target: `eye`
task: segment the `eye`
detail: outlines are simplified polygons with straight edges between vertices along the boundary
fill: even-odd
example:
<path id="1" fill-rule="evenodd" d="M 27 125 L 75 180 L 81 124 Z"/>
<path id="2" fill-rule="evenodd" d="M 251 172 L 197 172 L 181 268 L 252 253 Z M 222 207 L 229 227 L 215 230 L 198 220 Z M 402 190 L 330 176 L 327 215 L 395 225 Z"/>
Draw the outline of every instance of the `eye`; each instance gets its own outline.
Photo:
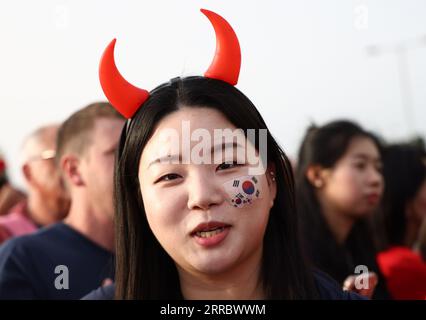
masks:
<path id="1" fill-rule="evenodd" d="M 227 161 L 221 164 L 217 167 L 217 170 L 225 170 L 230 169 L 241 166 L 241 164 L 238 164 L 237 161 Z"/>
<path id="2" fill-rule="evenodd" d="M 383 173 L 383 164 L 381 163 L 377 163 L 375 166 L 375 168 L 379 173 Z"/>
<path id="3" fill-rule="evenodd" d="M 354 167 L 360 170 L 364 170 L 366 167 L 366 163 L 364 162 L 356 162 L 355 164 L 354 162 Z"/>
<path id="4" fill-rule="evenodd" d="M 167 174 L 161 177 L 157 180 L 156 179 L 155 183 L 162 181 L 170 181 L 178 179 L 180 176 L 180 175 L 172 173 L 171 174 Z"/>
<path id="5" fill-rule="evenodd" d="M 116 149 L 114 148 L 115 149 L 111 149 L 104 152 L 105 155 L 108 156 L 115 155 Z"/>

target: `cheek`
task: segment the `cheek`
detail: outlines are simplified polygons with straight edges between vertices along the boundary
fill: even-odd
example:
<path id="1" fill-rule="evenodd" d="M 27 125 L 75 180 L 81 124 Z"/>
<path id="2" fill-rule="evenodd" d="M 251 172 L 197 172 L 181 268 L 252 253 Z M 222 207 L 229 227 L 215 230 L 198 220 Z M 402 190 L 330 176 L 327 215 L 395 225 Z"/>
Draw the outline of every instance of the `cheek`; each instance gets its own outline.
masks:
<path id="1" fill-rule="evenodd" d="M 46 163 L 46 164 L 42 165 L 37 168 L 39 170 L 37 176 L 38 174 L 38 180 L 45 188 L 49 189 L 56 188 L 56 183 L 57 185 L 59 175 L 53 166 Z"/>
<path id="2" fill-rule="evenodd" d="M 173 192 L 168 192 L 164 190 L 160 190 L 153 187 L 145 187 L 141 186 L 141 192 L 143 199 L 144 207 L 147 217 L 148 222 L 153 232 L 159 241 L 162 242 L 165 238 L 169 239 L 174 237 L 172 235 L 180 230 L 179 226 L 184 217 L 186 206 L 183 195 L 177 190 Z"/>
<path id="3" fill-rule="evenodd" d="M 348 203 L 356 202 L 359 197 L 361 192 L 361 187 L 360 176 L 354 172 L 350 168 L 334 175 L 329 188 L 329 195 L 334 198 L 339 199 Z"/>
<path id="4" fill-rule="evenodd" d="M 230 205 L 236 208 L 246 208 L 251 206 L 258 201 L 264 197 L 263 187 L 261 186 L 264 182 L 261 177 L 255 176 L 240 176 L 226 182 L 222 185 L 224 192 L 226 200 Z"/>
<path id="5" fill-rule="evenodd" d="M 109 159 L 105 159 L 101 158 L 97 159 L 91 163 L 90 178 L 92 182 L 98 189 L 105 190 L 109 190 L 113 188 L 113 179 L 114 169 L 113 162 Z"/>
<path id="6" fill-rule="evenodd" d="M 249 181 L 252 184 L 247 184 L 243 187 L 243 182 L 238 189 L 233 182 L 231 185 L 235 188 L 224 188 L 229 197 L 225 205 L 230 207 L 230 214 L 232 218 L 237 220 L 236 224 L 240 226 L 243 233 L 248 239 L 258 239 L 257 236 L 262 237 L 265 228 L 269 217 L 269 213 L 271 206 L 271 191 L 265 178 L 263 177 L 258 177 L 253 180 L 253 176 L 246 176 L 234 180 L 245 182 Z M 236 200 L 240 199 L 244 199 L 242 203 L 236 204 Z"/>

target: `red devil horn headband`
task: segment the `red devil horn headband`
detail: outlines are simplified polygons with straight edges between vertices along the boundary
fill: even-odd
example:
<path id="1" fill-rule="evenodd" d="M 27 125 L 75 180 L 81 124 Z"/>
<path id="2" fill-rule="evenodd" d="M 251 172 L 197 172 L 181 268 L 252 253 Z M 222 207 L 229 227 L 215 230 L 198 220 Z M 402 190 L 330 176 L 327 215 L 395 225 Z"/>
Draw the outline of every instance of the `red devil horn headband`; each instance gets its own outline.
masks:
<path id="1" fill-rule="evenodd" d="M 134 86 L 124 79 L 124 78 L 117 69 L 114 58 L 114 50 L 116 39 L 114 39 L 106 48 L 101 59 L 99 70 L 99 77 L 102 88 L 106 96 L 112 105 L 126 118 L 131 118 L 143 103 L 148 99 L 149 95 L 148 91 Z M 203 76 L 224 81 L 232 85 L 237 85 L 241 63 L 241 54 L 238 39 L 234 31 L 228 22 L 223 18 L 217 14 L 209 10 L 201 9 L 202 13 L 207 16 L 214 28 L 216 36 L 216 50 L 214 58 L 210 66 Z"/>

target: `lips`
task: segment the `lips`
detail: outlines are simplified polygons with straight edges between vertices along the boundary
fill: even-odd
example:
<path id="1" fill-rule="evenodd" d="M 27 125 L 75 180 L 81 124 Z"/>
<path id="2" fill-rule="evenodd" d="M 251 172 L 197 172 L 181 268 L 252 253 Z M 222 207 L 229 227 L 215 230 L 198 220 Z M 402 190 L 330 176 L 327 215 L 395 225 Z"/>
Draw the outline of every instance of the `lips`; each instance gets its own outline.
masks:
<path id="1" fill-rule="evenodd" d="M 199 224 L 191 233 L 191 235 L 196 242 L 200 245 L 204 247 L 212 247 L 217 245 L 223 241 L 227 236 L 231 227 L 231 225 L 220 222 L 212 222 Z"/>
<path id="2" fill-rule="evenodd" d="M 212 222 L 204 223 L 199 224 L 191 233 L 191 236 L 199 236 L 204 237 L 209 235 L 213 235 L 222 229 L 230 227 L 230 225 L 225 223 L 213 221 Z"/>
<path id="3" fill-rule="evenodd" d="M 366 197 L 369 203 L 375 204 L 376 203 L 380 200 L 380 197 L 378 193 L 370 193 L 372 194 L 368 194 Z"/>

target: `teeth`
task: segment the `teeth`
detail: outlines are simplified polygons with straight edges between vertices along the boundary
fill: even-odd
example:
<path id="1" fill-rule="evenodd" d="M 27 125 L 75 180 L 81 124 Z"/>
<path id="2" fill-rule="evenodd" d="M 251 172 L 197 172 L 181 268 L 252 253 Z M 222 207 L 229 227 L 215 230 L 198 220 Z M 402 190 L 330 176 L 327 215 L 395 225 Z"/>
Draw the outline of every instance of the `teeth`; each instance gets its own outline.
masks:
<path id="1" fill-rule="evenodd" d="M 197 236 L 203 238 L 208 238 L 220 233 L 225 229 L 222 227 L 217 229 L 209 231 L 200 231 L 196 233 Z"/>

